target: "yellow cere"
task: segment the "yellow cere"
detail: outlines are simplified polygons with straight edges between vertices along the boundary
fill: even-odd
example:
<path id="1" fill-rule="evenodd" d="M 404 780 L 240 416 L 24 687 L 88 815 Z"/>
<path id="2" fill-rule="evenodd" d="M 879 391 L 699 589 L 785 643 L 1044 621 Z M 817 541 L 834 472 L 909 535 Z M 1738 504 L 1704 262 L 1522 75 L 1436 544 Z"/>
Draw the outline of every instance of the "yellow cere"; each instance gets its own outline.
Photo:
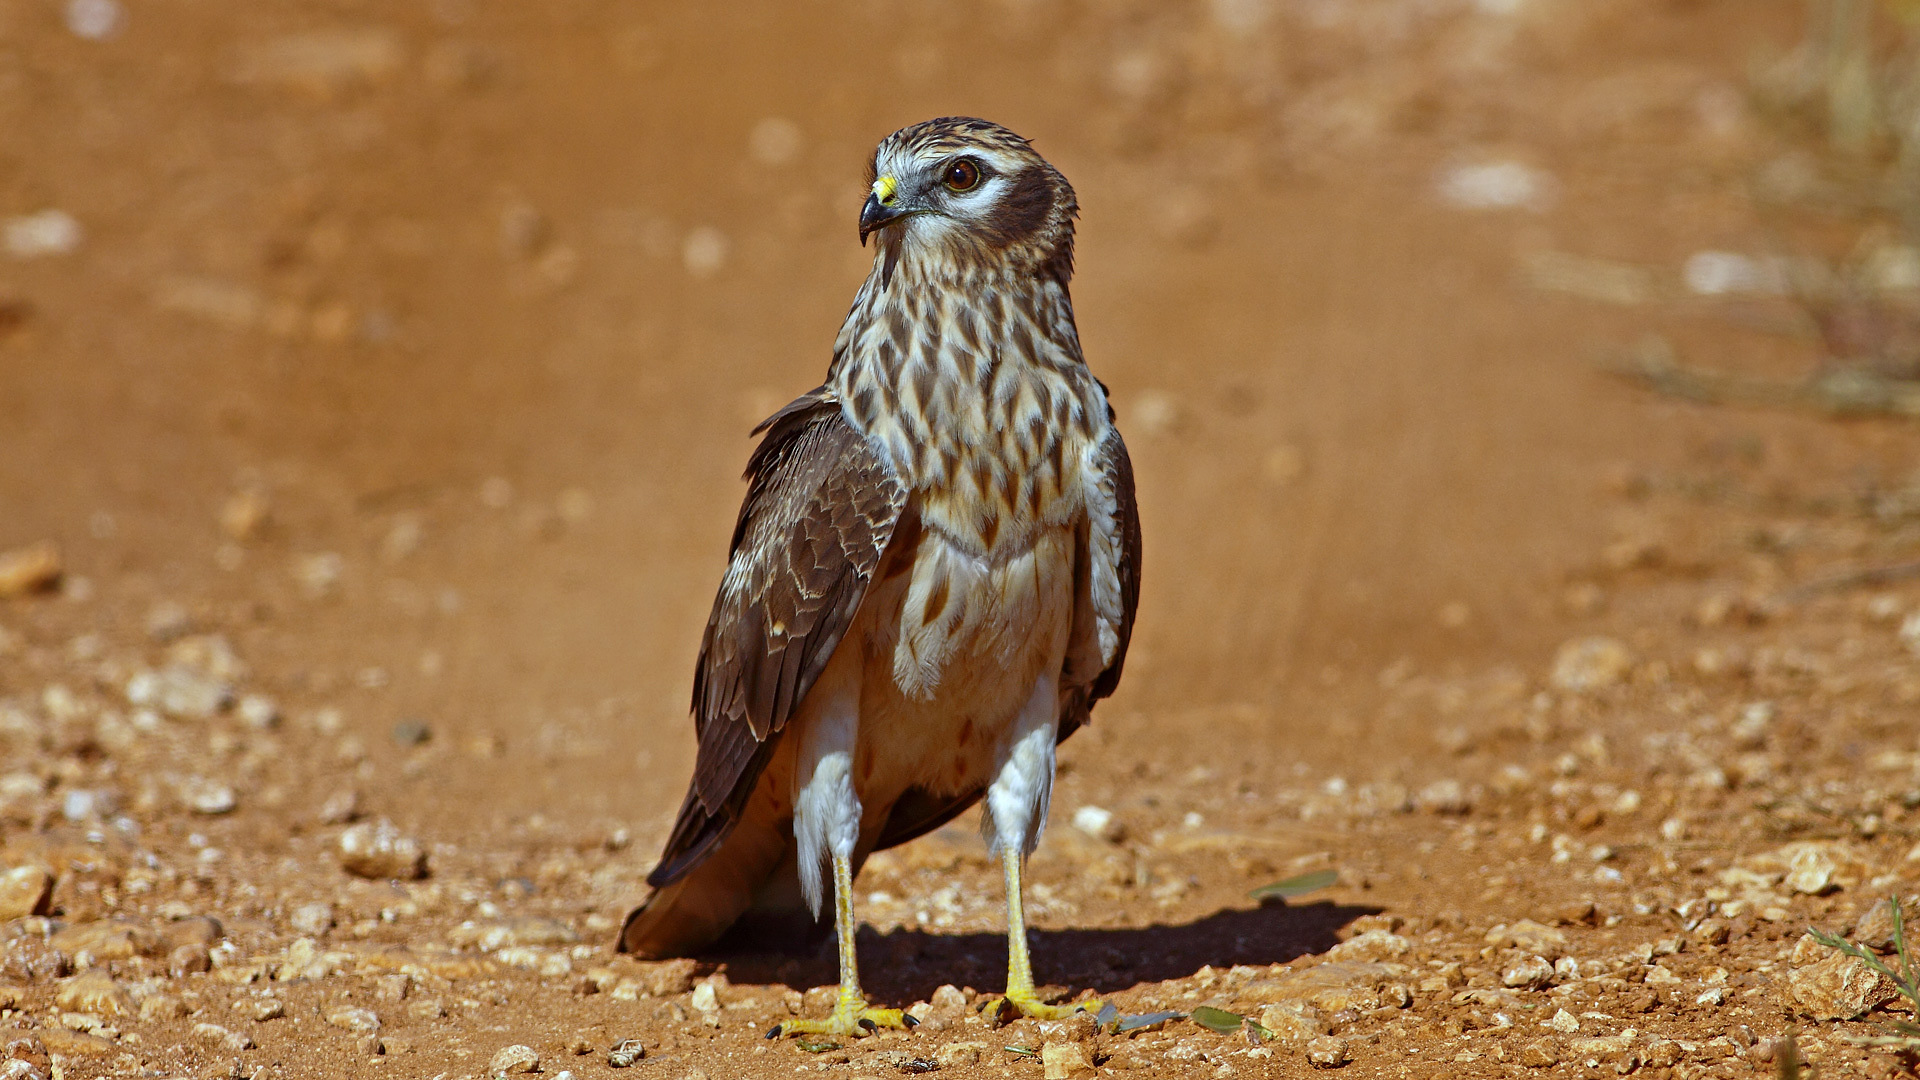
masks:
<path id="1" fill-rule="evenodd" d="M 897 190 L 897 182 L 892 176 L 884 176 L 877 179 L 872 185 L 872 195 L 883 205 L 889 204 L 894 200 Z"/>

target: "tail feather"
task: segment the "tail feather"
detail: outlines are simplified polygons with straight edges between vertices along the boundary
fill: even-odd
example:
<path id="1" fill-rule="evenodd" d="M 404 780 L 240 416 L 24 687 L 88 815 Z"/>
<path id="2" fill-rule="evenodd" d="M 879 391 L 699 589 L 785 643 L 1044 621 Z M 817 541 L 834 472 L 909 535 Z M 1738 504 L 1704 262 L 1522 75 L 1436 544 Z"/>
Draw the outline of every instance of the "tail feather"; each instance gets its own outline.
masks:
<path id="1" fill-rule="evenodd" d="M 649 959 L 696 955 L 722 943 L 792 947 L 814 937 L 815 918 L 800 896 L 791 819 L 748 814 L 705 859 L 672 883 L 655 890 L 628 918 L 619 941 L 619 950 Z"/>

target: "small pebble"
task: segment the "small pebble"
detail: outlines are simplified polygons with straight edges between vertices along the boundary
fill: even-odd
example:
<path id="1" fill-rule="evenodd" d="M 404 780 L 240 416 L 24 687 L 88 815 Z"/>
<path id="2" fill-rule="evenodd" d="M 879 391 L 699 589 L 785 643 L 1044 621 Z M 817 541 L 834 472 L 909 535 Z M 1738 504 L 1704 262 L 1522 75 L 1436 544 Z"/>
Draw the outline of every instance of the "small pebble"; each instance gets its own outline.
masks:
<path id="1" fill-rule="evenodd" d="M 1464 209 L 1478 210 L 1523 209 L 1540 210 L 1551 202 L 1555 185 L 1551 175 L 1519 161 L 1499 160 L 1458 165 L 1443 172 L 1437 182 L 1438 195 L 1446 202 Z"/>
<path id="2" fill-rule="evenodd" d="M 235 542 L 245 542 L 257 538 L 269 515 L 269 509 L 265 496 L 258 491 L 246 490 L 231 496 L 224 505 L 220 514 L 220 524 L 223 531 Z"/>
<path id="3" fill-rule="evenodd" d="M 978 1063 L 987 1047 L 981 1042 L 965 1041 L 950 1043 L 942 1046 L 935 1053 L 934 1059 L 941 1068 L 964 1068 Z"/>
<path id="4" fill-rule="evenodd" d="M 1642 1064 L 1648 1068 L 1659 1069 L 1670 1069 L 1679 1064 L 1686 1050 L 1678 1041 L 1656 1038 L 1641 1051 Z"/>
<path id="5" fill-rule="evenodd" d="M 1119 843 L 1125 839 L 1125 827 L 1116 820 L 1112 812 L 1101 807 L 1089 804 L 1081 807 L 1075 811 L 1072 821 L 1075 828 L 1086 835 L 1110 843 Z"/>
<path id="6" fill-rule="evenodd" d="M 29 865 L 16 867 L 0 873 L 0 923 L 44 913 L 50 900 L 54 880 L 52 875 L 42 867 Z"/>
<path id="7" fill-rule="evenodd" d="M 682 260 L 688 272 L 693 276 L 701 279 L 710 278 L 723 268 L 728 258 L 730 243 L 725 233 L 711 226 L 698 226 L 688 233 L 682 245 Z"/>
<path id="8" fill-rule="evenodd" d="M 97 968 L 74 977 L 61 986 L 56 996 L 56 1001 L 60 1007 L 71 1011 L 106 1016 L 130 1016 L 134 1011 L 129 994 L 102 968 Z"/>
<path id="9" fill-rule="evenodd" d="M 262 731 L 272 729 L 280 722 L 280 712 L 278 706 L 272 699 L 260 694 L 249 694 L 241 698 L 237 710 L 238 716 L 248 727 Z"/>
<path id="10" fill-rule="evenodd" d="M 1828 891 L 1833 887 L 1832 880 L 1837 868 L 1833 857 L 1823 848 L 1808 844 L 1794 850 L 1784 884 L 1794 892 L 1809 895 L 1819 895 Z"/>
<path id="11" fill-rule="evenodd" d="M 170 975 L 177 978 L 208 972 L 211 968 L 211 954 L 206 944 L 188 943 L 179 946 L 172 950 L 168 957 L 168 970 Z"/>
<path id="12" fill-rule="evenodd" d="M 340 860 L 343 867 L 351 873 L 365 878 L 412 880 L 426 877 L 426 854 L 417 841 L 402 834 L 390 821 L 382 820 L 352 826 L 342 833 L 339 842 Z"/>
<path id="13" fill-rule="evenodd" d="M 1346 1064 L 1350 1059 L 1346 1040 L 1333 1036 L 1319 1036 L 1307 1042 L 1306 1055 L 1310 1064 L 1316 1068 L 1337 1068 Z"/>
<path id="14" fill-rule="evenodd" d="M 377 1032 L 381 1025 L 380 1017 L 370 1009 L 348 1006 L 342 1006 L 327 1012 L 325 1019 L 331 1025 L 356 1034 L 371 1035 Z"/>
<path id="15" fill-rule="evenodd" d="M 66 792 L 62 800 L 62 814 L 68 821 L 77 823 L 109 817 L 118 809 L 118 800 L 111 792 L 91 789 L 74 789 Z"/>
<path id="16" fill-rule="evenodd" d="M 1093 1068 L 1079 1043 L 1062 1043 L 1048 1042 L 1041 1048 L 1041 1060 L 1045 1080 L 1066 1080 L 1077 1073 L 1090 1072 Z"/>
<path id="17" fill-rule="evenodd" d="M 1550 679 L 1555 688 L 1572 693 L 1586 693 L 1607 688 L 1624 680 L 1631 670 L 1634 658 L 1625 646 L 1615 639 L 1604 637 L 1588 637 L 1567 642 L 1558 649 Z"/>
<path id="18" fill-rule="evenodd" d="M 254 1040 L 243 1033 L 235 1032 L 221 1026 L 209 1023 L 198 1023 L 193 1026 L 192 1032 L 197 1041 L 212 1048 L 232 1052 L 247 1051 L 255 1048 Z"/>
<path id="19" fill-rule="evenodd" d="M 426 744 L 431 739 L 431 730 L 425 721 L 417 719 L 406 719 L 395 724 L 391 734 L 395 743 L 404 747 L 414 747 Z"/>
<path id="20" fill-rule="evenodd" d="M 57 209 L 49 209 L 8 219 L 0 230 L 0 238 L 9 254 L 22 259 L 69 254 L 78 248 L 84 236 L 82 226 L 72 215 Z"/>
<path id="21" fill-rule="evenodd" d="M 32 546 L 0 553 L 0 597 L 24 595 L 53 588 L 58 583 L 62 573 L 62 562 L 59 548 L 49 540 Z"/>
<path id="22" fill-rule="evenodd" d="M 337 553 L 324 552 L 302 556 L 295 560 L 293 574 L 309 598 L 318 600 L 326 598 L 337 592 L 345 567 L 344 560 Z"/>
<path id="23" fill-rule="evenodd" d="M 72 33 L 86 40 L 99 41 L 112 37 L 119 29 L 124 20 L 124 11 L 118 0 L 69 0 L 65 12 L 67 26 Z"/>
<path id="24" fill-rule="evenodd" d="M 1525 1044 L 1520 1051 L 1520 1063 L 1529 1068 L 1544 1068 L 1554 1066 L 1560 1062 L 1560 1051 L 1557 1043 L 1550 1039 L 1536 1039 Z"/>
<path id="25" fill-rule="evenodd" d="M 540 1057 L 532 1048 L 520 1043 L 502 1048 L 492 1057 L 489 1067 L 489 1072 L 496 1075 L 530 1073 L 539 1071 Z"/>
<path id="26" fill-rule="evenodd" d="M 187 807 L 195 813 L 210 816 L 218 816 L 232 812 L 237 806 L 237 797 L 232 787 L 226 784 L 193 776 L 182 784 L 181 795 Z"/>
<path id="27" fill-rule="evenodd" d="M 147 635 L 156 642 L 168 643 L 187 635 L 193 628 L 191 614 L 185 606 L 177 602 L 164 601 L 155 605 L 148 613 L 145 624 Z"/>
<path id="28" fill-rule="evenodd" d="M 295 932 L 308 937 L 319 937 L 335 926 L 335 915 L 332 906 L 321 901 L 302 905 L 294 909 L 289 919 L 289 925 Z"/>
<path id="29" fill-rule="evenodd" d="M 1414 803 L 1421 809 L 1432 814 L 1466 814 L 1471 808 L 1471 799 L 1464 785 L 1453 779 L 1442 779 L 1426 785 L 1414 797 Z"/>
<path id="30" fill-rule="evenodd" d="M 162 935 L 168 944 L 174 946 L 197 944 L 211 948 L 224 937 L 224 928 L 218 920 L 210 916 L 198 916 L 180 915 L 162 929 Z"/>
<path id="31" fill-rule="evenodd" d="M 1540 956 L 1529 956 L 1504 970 L 1501 977 L 1502 985 L 1511 988 L 1535 988 L 1547 985 L 1552 981 L 1555 973 L 1553 966 Z"/>
<path id="32" fill-rule="evenodd" d="M 1816 963 L 1795 968 L 1788 973 L 1785 989 L 1793 1001 L 1808 1013 L 1820 1020 L 1848 1020 L 1860 1016 L 1894 998 L 1898 992 L 1893 982 L 1853 958 L 1835 952 Z"/>
<path id="33" fill-rule="evenodd" d="M 335 792 L 324 801 L 316 815 L 317 820 L 324 825 L 346 824 L 354 820 L 360 815 L 358 794 L 354 789 L 346 788 Z"/>
<path id="34" fill-rule="evenodd" d="M 717 1014 L 720 1007 L 714 985 L 710 982 L 702 982 L 694 990 L 689 1000 L 690 1007 L 703 1014 Z"/>
<path id="35" fill-rule="evenodd" d="M 157 1023 L 184 1018 L 189 1014 L 186 1004 L 178 998 L 168 994 L 154 993 L 149 994 L 140 1001 L 138 1011 L 141 1021 L 145 1023 Z"/>

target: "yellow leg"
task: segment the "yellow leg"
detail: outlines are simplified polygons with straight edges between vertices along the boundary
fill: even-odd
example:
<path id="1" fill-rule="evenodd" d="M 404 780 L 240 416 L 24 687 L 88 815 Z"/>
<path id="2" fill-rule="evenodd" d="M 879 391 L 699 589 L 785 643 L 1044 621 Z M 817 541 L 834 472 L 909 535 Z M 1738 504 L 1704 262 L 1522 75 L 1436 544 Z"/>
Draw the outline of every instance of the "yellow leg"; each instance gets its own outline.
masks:
<path id="1" fill-rule="evenodd" d="M 1104 1004 L 1098 998 L 1090 998 L 1068 1006 L 1056 1006 L 1043 1003 L 1038 997 L 1033 979 L 1024 918 L 1021 881 L 1022 855 L 1019 850 L 1011 848 L 1002 853 L 1006 889 L 1009 957 L 1007 988 L 1003 997 L 991 999 L 981 1009 L 991 1022 L 1004 1023 L 1021 1016 L 1039 1019 L 1061 1019 L 1082 1011 L 1097 1014 Z"/>
<path id="2" fill-rule="evenodd" d="M 855 944 L 856 927 L 852 905 L 852 877 L 850 860 L 835 854 L 832 859 L 840 981 L 835 1009 L 827 1019 L 787 1021 L 772 1028 L 767 1034 L 768 1039 L 788 1035 L 822 1034 L 859 1037 L 881 1028 L 903 1029 L 918 1023 L 900 1010 L 870 1008 L 860 987 Z"/>

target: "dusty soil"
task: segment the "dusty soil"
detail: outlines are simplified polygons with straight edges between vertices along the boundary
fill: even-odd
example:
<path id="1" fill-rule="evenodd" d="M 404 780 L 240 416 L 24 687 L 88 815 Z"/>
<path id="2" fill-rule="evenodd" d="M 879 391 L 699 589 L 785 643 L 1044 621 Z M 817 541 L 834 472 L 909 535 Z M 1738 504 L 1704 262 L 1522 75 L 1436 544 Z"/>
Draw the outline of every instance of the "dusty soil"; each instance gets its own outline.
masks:
<path id="1" fill-rule="evenodd" d="M 1746 80 L 1802 33 L 1799 0 L 1598 0 L 818 5 L 370 4 L 0 4 L 0 441 L 0 551 L 57 544 L 59 580 L 0 602 L 0 1030 L 29 1075 L 486 1077 L 511 1044 L 574 1076 L 881 1076 L 930 1062 L 943 1076 L 1042 1076 L 1040 1052 L 1149 1076 L 1297 1075 L 1335 1064 L 1358 1076 L 1768 1074 L 1786 1030 L 1831 1074 L 1890 1075 L 1903 1063 L 1846 1042 L 1886 1019 L 1829 1020 L 1805 927 L 1847 930 L 1875 899 L 1918 889 L 1917 583 L 1796 587 L 1917 555 L 1911 422 L 1695 405 L 1655 396 L 1603 373 L 1599 360 L 1650 338 L 1730 371 L 1804 374 L 1819 357 L 1783 299 L 1691 295 L 1680 269 L 1695 251 L 1846 253 L 1860 223 L 1758 198 L 1753 177 L 1808 153 L 1803 137 L 1749 105 Z M 1065 750 L 1052 827 L 1028 875 L 1039 978 L 1139 1013 L 1211 1005 L 1271 1020 L 1264 1045 L 1179 1020 L 1131 1036 L 1022 1022 L 994 1032 L 965 1006 L 1002 981 L 1000 888 L 968 821 L 871 862 L 858 887 L 868 989 L 885 1003 L 929 1003 L 923 1027 L 816 1053 L 759 1036 L 782 1016 L 821 1009 L 830 956 L 644 965 L 611 954 L 692 763 L 686 687 L 757 418 L 817 381 L 866 257 L 853 237 L 864 154 L 895 126 L 953 111 L 991 116 L 1032 137 L 1078 186 L 1084 210 L 1076 296 L 1084 340 L 1133 445 L 1149 556 L 1127 682 Z M 1250 889 L 1323 868 L 1337 885 L 1263 906 Z M 350 874 L 341 851 L 386 821 L 403 844 Z M 608 1051 L 634 1038 L 646 1056 L 616 1075 Z M 1476 175 L 1515 205 L 1473 208 Z"/>

